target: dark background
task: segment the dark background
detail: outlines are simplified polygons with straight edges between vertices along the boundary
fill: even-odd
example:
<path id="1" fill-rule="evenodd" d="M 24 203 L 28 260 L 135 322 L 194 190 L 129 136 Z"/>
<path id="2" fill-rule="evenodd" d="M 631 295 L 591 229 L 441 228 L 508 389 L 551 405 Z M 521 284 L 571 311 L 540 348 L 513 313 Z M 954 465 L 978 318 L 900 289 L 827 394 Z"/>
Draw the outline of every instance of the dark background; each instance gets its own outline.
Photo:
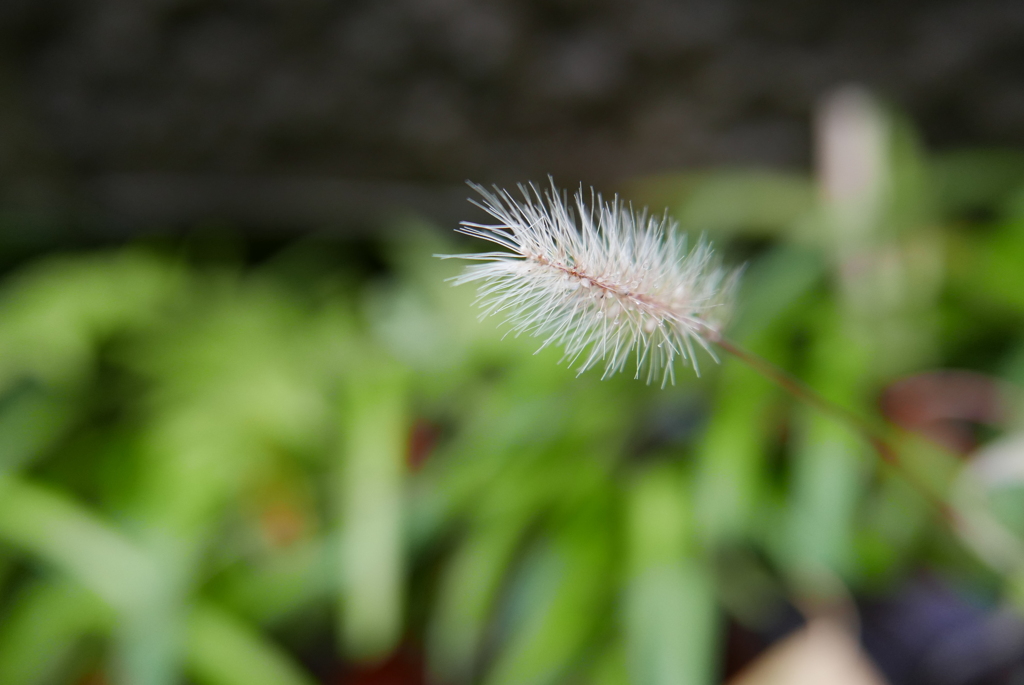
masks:
<path id="1" fill-rule="evenodd" d="M 605 0 L 408 0 L 335 3 L 319 0 L 6 0 L 0 3 L 0 204 L 8 214 L 117 238 L 148 229 L 220 220 L 246 230 L 296 231 L 353 224 L 352 219 L 412 210 L 447 223 L 463 211 L 465 178 L 505 183 L 554 176 L 564 186 L 582 182 L 610 188 L 627 177 L 719 165 L 808 167 L 811 115 L 815 102 L 830 89 L 849 82 L 863 83 L 910 115 L 932 150 L 967 145 L 1024 145 L 1024 3 L 1017 0 L 822 2 L 814 0 Z"/>

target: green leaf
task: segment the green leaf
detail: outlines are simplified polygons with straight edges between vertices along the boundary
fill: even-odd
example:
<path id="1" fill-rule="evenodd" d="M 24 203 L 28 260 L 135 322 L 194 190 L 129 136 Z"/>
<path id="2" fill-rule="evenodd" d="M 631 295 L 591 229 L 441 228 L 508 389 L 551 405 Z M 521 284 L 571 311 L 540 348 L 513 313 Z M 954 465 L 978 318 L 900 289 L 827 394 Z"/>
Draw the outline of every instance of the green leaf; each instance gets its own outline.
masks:
<path id="1" fill-rule="evenodd" d="M 762 235 L 775 235 L 784 232 L 806 216 L 816 205 L 816 193 L 807 176 L 760 170 L 721 170 L 696 174 L 684 174 L 646 179 L 636 184 L 629 195 L 639 203 L 648 205 L 657 215 L 666 205 L 683 230 Z"/>
<path id="2" fill-rule="evenodd" d="M 0 474 L 17 471 L 26 467 L 62 435 L 73 412 L 73 405 L 68 399 L 49 393 L 35 385 L 27 384 L 15 388 L 11 394 L 0 403 Z"/>
<path id="3" fill-rule="evenodd" d="M 521 515 L 475 526 L 453 555 L 444 572 L 433 611 L 428 641 L 431 672 L 442 682 L 465 682 L 471 679 L 479 656 L 485 630 L 494 610 L 495 600 L 522 535 L 524 526 L 530 520 Z"/>
<path id="4" fill-rule="evenodd" d="M 187 653 L 188 669 L 196 680 L 204 685 L 314 685 L 314 681 L 286 654 L 249 625 L 212 605 L 200 603 L 194 608 L 188 621 Z"/>
<path id="5" fill-rule="evenodd" d="M 625 593 L 625 632 L 630 682 L 636 685 L 706 685 L 712 682 L 716 650 L 717 617 L 710 574 L 695 554 L 691 506 L 682 480 L 677 470 L 669 465 L 660 465 L 639 474 L 629 490 L 627 516 L 629 573 Z"/>
<path id="6" fill-rule="evenodd" d="M 953 215 L 999 208 L 1014 190 L 1024 182 L 1024 154 L 1013 150 L 983 149 L 970 149 L 938 154 L 931 163 L 936 192 L 944 214 Z"/>
<path id="7" fill-rule="evenodd" d="M 112 606 L 123 610 L 137 606 L 152 592 L 158 571 L 146 556 L 119 533 L 73 500 L 50 489 L 13 476 L 0 477 L 0 537 L 61 569 Z"/>
<path id="8" fill-rule="evenodd" d="M 832 578 L 849 576 L 852 569 L 857 506 L 866 491 L 868 475 L 875 462 L 870 459 L 866 439 L 853 427 L 808 405 L 796 407 L 794 452 L 792 458 L 792 489 L 789 500 L 788 540 L 784 562 L 802 581 L 830 583 Z M 857 413 L 862 413 L 859 400 L 867 383 L 867 359 L 862 339 L 850 334 L 834 310 L 826 308 L 818 315 L 818 336 L 812 348 L 809 384 L 828 399 Z M 826 592 L 830 586 L 822 585 L 821 590 Z"/>
<path id="9" fill-rule="evenodd" d="M 347 654 L 358 659 L 376 659 L 390 651 L 401 637 L 404 599 L 403 493 L 408 432 L 407 383 L 404 370 L 377 353 L 366 350 L 345 381 L 342 417 L 342 442 L 336 495 L 341 509 L 341 539 L 338 574 L 340 581 L 340 636 Z"/>
<path id="10" fill-rule="evenodd" d="M 75 584 L 60 580 L 39 581 L 22 590 L 8 607 L 0 628 L 0 683 L 7 685 L 34 685 L 45 682 L 57 682 L 68 659 L 84 636 L 109 630 L 113 617 L 109 608 L 94 595 Z"/>
<path id="11" fill-rule="evenodd" d="M 697 522 L 702 538 L 710 542 L 718 543 L 744 538 L 751 530 L 754 517 L 763 496 L 765 460 L 769 447 L 772 408 L 778 396 L 773 385 L 755 372 L 734 360 L 726 360 L 720 378 L 717 396 L 704 434 L 696 450 L 697 469 L 694 492 Z"/>
<path id="12" fill-rule="evenodd" d="M 17 275 L 0 297 L 0 385 L 7 384 L 14 376 L 29 373 L 49 383 L 76 384 L 88 374 L 97 343 L 116 332 L 146 328 L 157 320 L 179 284 L 179 274 L 160 260 L 140 252 L 127 250 L 91 257 L 63 257 L 46 260 Z"/>
<path id="13" fill-rule="evenodd" d="M 332 576 L 327 542 L 321 539 L 298 543 L 276 551 L 263 560 L 241 564 L 229 571 L 215 583 L 210 592 L 225 607 L 246 618 L 261 623 L 272 623 L 330 596 L 337 585 Z"/>
<path id="14" fill-rule="evenodd" d="M 740 342 L 746 342 L 761 334 L 810 292 L 823 278 L 826 272 L 823 254 L 803 246 L 785 243 L 773 249 L 750 266 L 743 275 L 735 313 L 729 331 L 731 336 Z"/>
<path id="15" fill-rule="evenodd" d="M 610 522 L 605 511 L 593 501 L 591 507 L 559 522 L 549 537 L 542 539 L 529 556 L 516 585 L 511 591 L 507 608 L 507 638 L 484 682 L 488 685 L 544 685 L 556 682 L 578 664 L 589 642 L 599 632 L 608 608 L 608 576 L 611 560 L 611 549 L 607 531 Z"/>

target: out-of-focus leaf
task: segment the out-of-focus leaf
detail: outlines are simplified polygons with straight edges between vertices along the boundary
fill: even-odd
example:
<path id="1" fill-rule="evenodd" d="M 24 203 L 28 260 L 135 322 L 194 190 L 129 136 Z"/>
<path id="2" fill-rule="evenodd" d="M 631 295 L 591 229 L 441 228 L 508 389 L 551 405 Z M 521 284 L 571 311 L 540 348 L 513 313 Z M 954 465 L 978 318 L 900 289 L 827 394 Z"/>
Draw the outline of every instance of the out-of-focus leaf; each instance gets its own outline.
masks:
<path id="1" fill-rule="evenodd" d="M 73 258 L 53 259 L 21 274 L 13 285 L 9 285 L 0 304 L 0 384 L 8 382 L 14 374 L 30 373 L 49 382 L 73 383 L 89 372 L 88 365 L 96 343 L 102 338 L 122 329 L 136 329 L 152 324 L 174 293 L 179 282 L 179 274 L 162 261 L 138 252 L 124 252 L 90 258 Z"/>
<path id="2" fill-rule="evenodd" d="M 407 226 L 394 241 L 389 255 L 400 266 L 398 278 L 386 283 L 377 283 L 368 293 L 364 306 L 370 329 L 395 357 L 418 372 L 416 380 L 435 393 L 467 382 L 477 370 L 477 357 L 486 357 L 491 362 L 514 357 L 517 346 L 507 347 L 500 342 L 501 335 L 491 323 L 482 326 L 472 303 L 475 297 L 474 288 L 456 288 L 448 280 L 462 271 L 465 265 L 458 260 L 441 260 L 436 255 L 460 252 L 451 240 L 443 240 L 436 231 L 422 226 Z"/>
<path id="3" fill-rule="evenodd" d="M 955 454 L 922 436 L 906 432 L 895 432 L 891 437 L 890 442 L 899 453 L 901 470 L 915 480 L 918 488 L 922 488 L 933 496 L 941 498 L 948 494 L 953 483 L 961 471 L 962 464 L 960 458 Z"/>
<path id="4" fill-rule="evenodd" d="M 202 685 L 313 685 L 313 679 L 304 673 L 280 648 L 265 640 L 261 634 L 250 626 L 210 604 L 199 604 L 192 611 L 188 624 L 187 650 L 189 671 Z"/>
<path id="5" fill-rule="evenodd" d="M 577 511 L 558 522 L 550 536 L 541 540 L 526 562 L 516 586 L 512 588 L 506 609 L 507 629 L 500 631 L 508 637 L 484 681 L 489 685 L 541 685 L 554 682 L 577 666 L 586 645 L 596 635 L 609 608 L 607 578 L 610 571 L 611 549 L 608 533 L 610 517 L 604 506 L 592 502 L 587 510 Z"/>
<path id="6" fill-rule="evenodd" d="M 639 182 L 631 189 L 630 196 L 642 204 L 648 204 L 656 215 L 665 206 L 679 222 L 682 229 L 687 231 L 734 232 L 758 235 L 777 235 L 803 218 L 816 205 L 814 187 L 805 176 L 768 171 L 752 171 L 734 170 L 653 178 Z"/>
<path id="7" fill-rule="evenodd" d="M 1012 191 L 1024 183 L 1024 154 L 1014 150 L 975 149 L 943 153 L 935 157 L 931 164 L 935 187 L 935 194 L 945 215 L 953 215 L 999 208 Z"/>
<path id="8" fill-rule="evenodd" d="M 72 404 L 69 399 L 53 395 L 35 386 L 27 385 L 13 389 L 11 396 L 0 402 L 0 474 L 16 471 L 26 466 L 59 438 L 72 415 Z"/>
<path id="9" fill-rule="evenodd" d="M 117 659 L 121 678 L 132 685 L 167 685 L 173 681 L 177 668 L 175 631 L 173 599 L 168 592 L 168 568 L 154 563 L 152 557 L 69 498 L 11 476 L 0 478 L 0 536 L 66 571 L 77 581 L 95 593 L 116 610 L 121 620 L 117 625 L 118 642 Z"/>
<path id="10" fill-rule="evenodd" d="M 485 626 L 492 612 L 493 597 L 520 538 L 531 523 L 547 512 L 586 506 L 606 486 L 612 454 L 623 426 L 623 416 L 613 416 L 617 407 L 608 384 L 600 384 L 588 391 L 561 393 L 533 403 L 529 413 L 537 418 L 516 429 L 514 441 L 504 442 L 510 451 L 499 459 L 470 449 L 460 456 L 455 473 L 467 474 L 485 459 L 494 459 L 493 471 L 485 476 L 481 473 L 473 488 L 464 485 L 469 507 L 461 512 L 470 519 L 469 537 L 455 553 L 445 575 L 431 632 L 432 657 L 438 670 L 456 677 L 467 677 L 474 663 Z M 491 435 L 503 433 L 504 416 L 495 416 Z M 530 426 L 558 427 L 561 435 L 543 430 L 530 432 Z"/>
<path id="11" fill-rule="evenodd" d="M 737 308 L 728 332 L 737 340 L 747 342 L 760 334 L 771 324 L 791 308 L 821 280 L 825 273 L 825 263 L 823 255 L 806 247 L 789 244 L 783 244 L 754 262 L 743 275 L 740 291 L 737 297 Z"/>
<path id="12" fill-rule="evenodd" d="M 211 591 L 221 604 L 239 615 L 261 624 L 276 622 L 294 612 L 330 596 L 337 585 L 337 579 L 331 575 L 330 559 L 325 541 L 317 539 L 290 546 L 259 562 L 250 562 L 235 568 L 217 581 Z"/>
<path id="13" fill-rule="evenodd" d="M 61 568 L 112 606 L 121 609 L 129 609 L 139 605 L 152 590 L 157 577 L 157 570 L 144 554 L 121 535 L 88 511 L 68 498 L 41 485 L 36 485 L 13 476 L 0 477 L 0 534 L 4 539 Z"/>
<path id="14" fill-rule="evenodd" d="M 770 382 L 737 360 L 725 358 L 719 378 L 714 407 L 709 416 L 707 429 L 697 450 L 698 467 L 694 493 L 698 526 L 704 538 L 720 542 L 743 535 L 758 505 L 764 486 L 763 459 L 768 448 L 770 414 L 778 398 Z M 778 337 L 792 326 L 786 319 L 824 274 L 823 256 L 807 248 L 783 245 L 759 259 L 745 275 L 739 298 L 741 305 L 730 335 L 769 359 L 778 360 L 784 353 Z"/>
<path id="15" fill-rule="evenodd" d="M 961 281 L 958 285 L 973 299 L 979 299 L 989 306 L 993 304 L 1012 308 L 1017 313 L 1024 312 L 1024 289 L 1021 285 L 1020 266 L 1024 257 L 1024 217 L 999 223 L 989 240 L 976 242 L 969 251 L 964 251 L 961 257 L 966 263 L 958 265 Z"/>
<path id="16" fill-rule="evenodd" d="M 668 466 L 659 466 L 642 473 L 631 485 L 627 503 L 629 567 L 625 599 L 625 628 L 630 682 L 640 685 L 703 685 L 713 680 L 717 617 L 711 579 L 703 563 L 695 557 L 694 534 L 690 501 L 679 472 Z"/>
<path id="17" fill-rule="evenodd" d="M 854 516 L 858 499 L 866 480 L 864 447 L 848 428 L 809 410 L 801 418 L 801 445 L 795 457 L 794 489 L 789 530 L 790 543 L 788 563 L 806 576 L 844 574 L 850 573 L 854 535 Z"/>
<path id="18" fill-rule="evenodd" d="M 597 654 L 587 682 L 593 685 L 626 685 L 630 684 L 625 646 L 617 639 L 613 644 L 600 646 L 597 650 Z"/>
<path id="19" fill-rule="evenodd" d="M 1018 387 L 1024 388 L 1024 343 L 1018 343 L 1016 349 L 1012 351 L 1002 366 L 1001 376 Z M 1015 414 L 1013 418 L 1018 421 L 1024 418 L 1024 406 L 1019 406 L 1015 406 L 1013 410 Z M 1019 397 L 1016 404 L 1020 405 L 1024 402 L 1024 397 Z"/>
<path id="20" fill-rule="evenodd" d="M 891 235 L 903 234 L 917 230 L 932 230 L 938 215 L 937 198 L 934 193 L 935 185 L 931 177 L 931 167 L 927 164 L 920 140 L 914 128 L 900 115 L 890 113 L 888 117 L 888 162 L 886 202 L 884 221 L 886 231 Z"/>
<path id="21" fill-rule="evenodd" d="M 8 609 L 0 628 L 0 683 L 7 685 L 33 685 L 44 682 L 56 682 L 74 648 L 85 635 L 109 629 L 113 617 L 109 608 L 93 594 L 72 583 L 51 580 L 38 582 L 23 590 Z"/>
<path id="22" fill-rule="evenodd" d="M 521 515 L 477 526 L 462 543 L 449 562 L 441 582 L 430 628 L 428 645 L 431 672 L 442 682 L 465 682 L 470 680 L 477 663 L 486 626 L 494 611 L 495 599 L 521 537 L 525 521 Z"/>
<path id="23" fill-rule="evenodd" d="M 914 487 L 909 484 L 903 473 L 887 473 L 882 478 L 878 488 L 867 503 L 863 525 L 854 542 L 858 568 L 866 580 L 882 584 L 892 579 L 894 575 L 904 570 L 919 553 L 918 543 L 933 513 L 931 506 Z"/>
<path id="24" fill-rule="evenodd" d="M 697 526 L 705 539 L 716 542 L 741 538 L 750 531 L 750 524 L 760 502 L 764 485 L 764 461 L 768 448 L 771 411 L 776 395 L 770 382 L 734 360 L 727 360 L 719 381 L 718 395 L 704 435 L 697 449 L 697 471 L 695 489 Z"/>
<path id="25" fill-rule="evenodd" d="M 393 648 L 401 636 L 404 600 L 403 511 L 402 501 L 408 433 L 407 381 L 404 370 L 378 353 L 367 350 L 359 364 L 353 363 L 345 382 L 341 420 L 342 438 L 337 495 L 341 508 L 341 540 L 339 561 L 341 626 L 340 635 L 347 653 L 358 660 L 378 658 Z"/>
<path id="26" fill-rule="evenodd" d="M 815 578 L 842 577 L 851 572 L 856 507 L 866 483 L 870 463 L 866 457 L 867 445 L 855 429 L 811 407 L 803 406 L 797 409 L 796 448 L 793 458 L 793 489 L 790 499 L 789 540 L 785 563 L 810 583 Z M 822 314 L 821 329 L 811 360 L 810 385 L 826 397 L 841 404 L 849 398 L 858 396 L 865 383 L 865 353 L 862 341 L 848 333 L 831 313 Z"/>
<path id="27" fill-rule="evenodd" d="M 627 640 L 629 645 L 631 681 L 644 685 L 683 685 L 712 683 L 715 667 L 717 622 L 712 583 L 707 570 L 691 561 L 646 570 L 633 578 L 627 590 Z"/>
<path id="28" fill-rule="evenodd" d="M 168 554 L 161 564 L 162 581 L 140 604 L 121 614 L 113 632 L 114 649 L 113 660 L 117 682 L 127 685 L 174 685 L 180 677 L 184 656 L 185 619 L 189 606 L 187 596 L 183 589 L 185 575 L 180 558 Z M 166 554 L 166 548 L 154 547 L 151 551 Z"/>
<path id="29" fill-rule="evenodd" d="M 588 454 L 585 460 L 603 465 L 621 444 L 635 408 L 628 392 L 610 382 L 589 378 L 580 378 L 566 385 L 567 377 L 553 374 L 550 364 L 545 370 L 514 368 L 496 385 L 465 406 L 461 433 L 449 443 L 441 446 L 417 478 L 412 505 L 416 511 L 412 525 L 417 539 L 450 523 L 487 498 L 530 499 L 542 506 L 532 491 L 507 474 L 517 472 L 532 485 L 548 493 L 562 486 L 553 482 L 551 471 L 574 470 L 580 454 Z"/>

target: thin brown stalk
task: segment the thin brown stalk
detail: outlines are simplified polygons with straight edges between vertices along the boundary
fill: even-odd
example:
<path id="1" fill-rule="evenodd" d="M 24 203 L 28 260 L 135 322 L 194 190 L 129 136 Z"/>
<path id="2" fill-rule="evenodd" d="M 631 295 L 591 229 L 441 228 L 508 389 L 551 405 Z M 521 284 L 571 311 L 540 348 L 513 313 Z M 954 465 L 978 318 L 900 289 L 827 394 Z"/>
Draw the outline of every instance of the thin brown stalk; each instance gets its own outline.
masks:
<path id="1" fill-rule="evenodd" d="M 797 399 L 838 420 L 863 437 L 883 461 L 893 468 L 932 505 L 944 520 L 954 527 L 962 527 L 963 521 L 958 512 L 928 486 L 902 461 L 898 449 L 893 445 L 883 429 L 872 425 L 867 420 L 844 407 L 830 400 L 791 374 L 760 356 L 746 349 L 725 337 L 716 329 L 706 325 L 703 331 L 704 337 L 722 350 L 744 363 Z"/>

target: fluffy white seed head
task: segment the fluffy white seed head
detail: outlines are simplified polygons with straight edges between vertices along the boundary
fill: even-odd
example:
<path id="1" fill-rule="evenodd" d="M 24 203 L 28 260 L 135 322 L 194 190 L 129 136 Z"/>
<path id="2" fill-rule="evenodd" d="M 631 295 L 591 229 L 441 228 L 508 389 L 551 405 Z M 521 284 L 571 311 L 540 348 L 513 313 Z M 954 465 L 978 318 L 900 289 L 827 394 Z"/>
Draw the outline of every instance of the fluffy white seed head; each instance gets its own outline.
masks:
<path id="1" fill-rule="evenodd" d="M 474 202 L 498 222 L 494 224 L 461 223 L 459 232 L 495 243 L 508 251 L 439 256 L 479 261 L 453 280 L 456 284 L 479 283 L 478 301 L 484 309 L 481 318 L 502 314 L 516 335 L 525 333 L 544 338 L 541 349 L 553 344 L 564 347 L 565 356 L 581 373 L 592 367 L 604 365 L 604 378 L 635 364 L 636 378 L 644 376 L 648 382 L 660 375 L 663 386 L 674 381 L 674 361 L 679 357 L 698 370 L 694 344 L 714 355 L 708 344 L 717 336 L 738 274 L 723 268 L 704 239 L 688 250 L 687 240 L 666 217 L 649 216 L 645 210 L 638 213 L 617 199 L 609 203 L 591 191 L 588 205 L 581 189 L 571 201 L 552 184 L 551 189 L 543 193 L 534 185 L 520 186 L 521 200 L 495 186 L 494 193 L 476 184 L 470 184 L 483 198 Z"/>

